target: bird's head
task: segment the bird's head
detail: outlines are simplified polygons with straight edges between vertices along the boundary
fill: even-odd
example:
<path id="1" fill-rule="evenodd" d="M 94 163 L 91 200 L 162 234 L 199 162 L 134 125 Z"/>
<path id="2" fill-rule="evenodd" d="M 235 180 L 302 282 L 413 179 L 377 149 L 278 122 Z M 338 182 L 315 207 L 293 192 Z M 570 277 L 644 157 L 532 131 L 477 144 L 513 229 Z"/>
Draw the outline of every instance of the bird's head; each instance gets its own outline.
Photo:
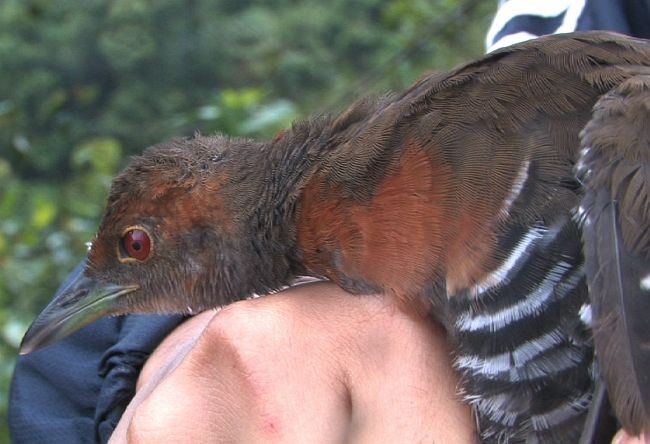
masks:
<path id="1" fill-rule="evenodd" d="M 190 313 L 218 306 L 283 284 L 273 279 L 287 277 L 276 268 L 283 262 L 267 243 L 280 245 L 282 241 L 266 234 L 265 222 L 258 217 L 265 192 L 265 179 L 254 157 L 261 147 L 250 142 L 219 137 L 198 137 L 152 147 L 135 159 L 113 182 L 101 224 L 90 248 L 84 270 L 57 295 L 34 322 L 23 339 L 20 353 L 26 353 L 56 341 L 100 317 L 134 312 L 177 313 Z"/>

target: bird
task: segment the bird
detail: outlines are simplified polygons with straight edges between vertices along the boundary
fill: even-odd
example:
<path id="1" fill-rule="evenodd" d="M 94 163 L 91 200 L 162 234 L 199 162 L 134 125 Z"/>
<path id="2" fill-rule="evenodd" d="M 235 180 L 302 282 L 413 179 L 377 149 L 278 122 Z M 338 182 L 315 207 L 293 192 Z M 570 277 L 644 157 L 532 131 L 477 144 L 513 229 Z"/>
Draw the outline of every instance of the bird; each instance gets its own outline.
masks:
<path id="1" fill-rule="evenodd" d="M 303 275 L 330 280 L 352 294 L 387 294 L 412 316 L 427 316 L 446 327 L 460 381 L 460 396 L 472 406 L 483 443 L 572 443 L 585 436 L 585 424 L 599 422 L 595 407 L 609 399 L 621 425 L 633 435 L 650 430 L 650 330 L 644 318 L 650 311 L 650 150 L 650 41 L 597 31 L 541 37 L 493 52 L 449 71 L 427 74 L 400 93 L 358 100 L 340 114 L 317 117 L 296 123 L 267 142 L 200 134 L 146 148 L 113 182 L 99 228 L 88 253 L 86 267 L 37 317 L 22 340 L 21 353 L 30 353 L 60 339 L 101 316 L 131 313 L 194 313 L 283 288 Z"/>

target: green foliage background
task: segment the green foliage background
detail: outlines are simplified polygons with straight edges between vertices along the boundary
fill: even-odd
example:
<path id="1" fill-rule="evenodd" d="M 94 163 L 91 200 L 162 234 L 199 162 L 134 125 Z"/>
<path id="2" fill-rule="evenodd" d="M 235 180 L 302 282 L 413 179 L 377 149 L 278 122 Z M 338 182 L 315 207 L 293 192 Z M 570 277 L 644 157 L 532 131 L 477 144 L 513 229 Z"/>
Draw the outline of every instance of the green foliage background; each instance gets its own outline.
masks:
<path id="1" fill-rule="evenodd" d="M 483 53 L 483 38 L 497 1 L 486 0 L 83 0 L 5 0 L 0 3 L 0 442 L 9 442 L 6 424 L 8 389 L 18 343 L 29 322 L 48 300 L 62 279 L 84 255 L 85 243 L 93 236 L 111 179 L 129 157 L 152 143 L 197 132 L 267 137 L 304 115 L 339 111 L 357 97 L 404 87 L 428 69 L 446 69 Z"/>

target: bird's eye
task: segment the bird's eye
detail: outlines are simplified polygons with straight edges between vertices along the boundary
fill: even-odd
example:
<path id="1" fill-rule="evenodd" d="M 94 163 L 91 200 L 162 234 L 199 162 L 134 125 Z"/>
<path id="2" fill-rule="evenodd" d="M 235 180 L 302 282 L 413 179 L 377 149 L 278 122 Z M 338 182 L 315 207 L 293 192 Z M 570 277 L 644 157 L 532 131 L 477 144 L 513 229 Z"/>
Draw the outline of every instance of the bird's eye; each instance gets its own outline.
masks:
<path id="1" fill-rule="evenodd" d="M 147 232 L 138 228 L 127 230 L 122 239 L 122 251 L 129 257 L 140 261 L 144 261 L 149 257 L 151 250 L 151 241 Z"/>

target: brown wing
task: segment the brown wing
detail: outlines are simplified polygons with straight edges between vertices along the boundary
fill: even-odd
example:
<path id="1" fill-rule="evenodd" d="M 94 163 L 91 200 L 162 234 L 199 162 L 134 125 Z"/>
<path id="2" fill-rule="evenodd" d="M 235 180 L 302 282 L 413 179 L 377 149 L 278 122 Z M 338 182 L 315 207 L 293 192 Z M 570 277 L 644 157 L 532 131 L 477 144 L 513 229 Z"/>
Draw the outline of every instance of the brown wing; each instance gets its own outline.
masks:
<path id="1" fill-rule="evenodd" d="M 448 261 L 446 268 L 454 273 L 446 279 L 452 289 L 460 289 L 478 278 L 484 269 L 496 266 L 484 253 L 492 248 L 491 241 L 497 228 L 484 222 L 497 219 L 496 212 L 509 197 L 522 166 L 530 163 L 528 184 L 507 216 L 526 225 L 568 213 L 578 204 L 579 194 L 573 184 L 573 166 L 579 151 L 579 133 L 591 116 L 591 111 L 598 98 L 632 75 L 630 67 L 650 64 L 650 42 L 605 32 L 590 32 L 545 37 L 498 51 L 444 74 L 438 73 L 423 78 L 402 94 L 369 107 L 367 101 L 356 104 L 342 116 L 332 130 L 332 150 L 322 164 L 327 187 L 354 201 L 370 201 L 378 192 L 383 180 L 399 168 L 401 152 L 410 147 L 426 152 L 437 169 L 441 166 L 449 173 L 420 178 L 423 182 L 430 179 L 443 198 L 435 202 L 442 220 L 440 235 Z M 467 243 L 473 244 L 475 251 L 468 251 Z M 434 249 L 442 251 L 442 243 Z"/>
<path id="2" fill-rule="evenodd" d="M 640 74 L 628 79 L 598 101 L 594 109 L 594 116 L 583 131 L 581 158 L 577 168 L 584 181 L 585 191 L 581 209 L 584 218 L 583 233 L 587 277 L 592 301 L 596 350 L 614 409 L 627 430 L 636 433 L 650 431 L 650 70 L 640 70 Z"/>

